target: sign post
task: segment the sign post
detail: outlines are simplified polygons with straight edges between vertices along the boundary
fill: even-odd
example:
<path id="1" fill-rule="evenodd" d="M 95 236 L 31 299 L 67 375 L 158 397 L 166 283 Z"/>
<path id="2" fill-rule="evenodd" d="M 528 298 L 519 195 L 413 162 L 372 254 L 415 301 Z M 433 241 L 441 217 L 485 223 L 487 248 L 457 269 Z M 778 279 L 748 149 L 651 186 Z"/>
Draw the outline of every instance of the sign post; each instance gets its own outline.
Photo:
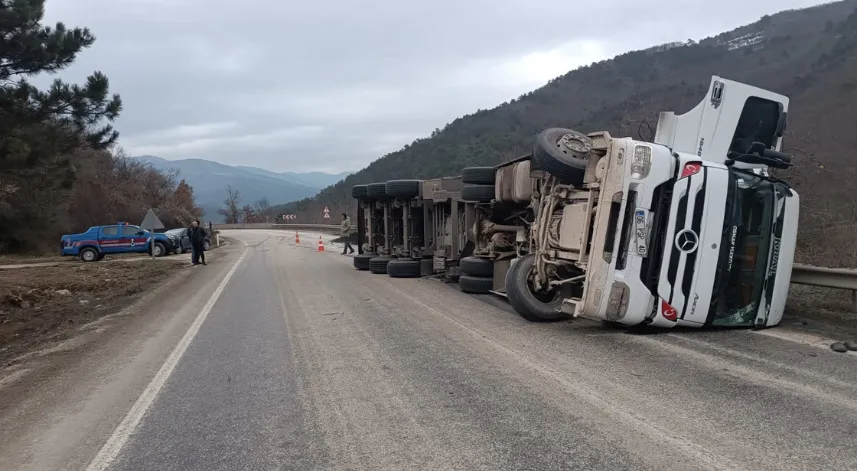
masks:
<path id="1" fill-rule="evenodd" d="M 151 232 L 151 236 L 149 240 L 149 248 L 152 260 L 155 260 L 155 254 L 154 245 L 155 241 L 154 234 L 155 230 L 165 229 L 165 226 L 152 209 L 150 208 L 140 224 L 141 229 Z"/>

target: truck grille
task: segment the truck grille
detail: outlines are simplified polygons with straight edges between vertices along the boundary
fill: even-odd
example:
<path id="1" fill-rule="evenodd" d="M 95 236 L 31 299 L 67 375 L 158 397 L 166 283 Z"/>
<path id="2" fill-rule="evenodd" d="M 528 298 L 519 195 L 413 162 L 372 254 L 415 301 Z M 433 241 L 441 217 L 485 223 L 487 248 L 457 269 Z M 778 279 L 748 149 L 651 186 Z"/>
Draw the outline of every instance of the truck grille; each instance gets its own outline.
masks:
<path id="1" fill-rule="evenodd" d="M 657 290 L 662 263 L 666 245 L 668 224 L 673 193 L 674 181 L 668 181 L 656 187 L 653 193 L 653 216 L 650 247 L 647 256 L 642 260 L 640 278 L 653 295 L 657 295 Z"/>

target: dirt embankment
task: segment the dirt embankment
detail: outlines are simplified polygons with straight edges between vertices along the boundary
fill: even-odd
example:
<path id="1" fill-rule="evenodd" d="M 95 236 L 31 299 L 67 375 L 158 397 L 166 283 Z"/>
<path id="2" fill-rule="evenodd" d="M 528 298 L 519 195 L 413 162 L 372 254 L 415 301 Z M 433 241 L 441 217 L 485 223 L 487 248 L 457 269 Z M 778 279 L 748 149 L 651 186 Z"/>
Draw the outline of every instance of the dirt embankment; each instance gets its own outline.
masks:
<path id="1" fill-rule="evenodd" d="M 43 344 L 68 338 L 83 325 L 118 310 L 134 301 L 141 293 L 169 280 L 170 275 L 188 264 L 177 261 L 159 260 L 155 262 L 140 261 L 135 263 L 62 263 L 57 266 L 0 270 L 0 367 L 9 364 L 14 358 Z"/>

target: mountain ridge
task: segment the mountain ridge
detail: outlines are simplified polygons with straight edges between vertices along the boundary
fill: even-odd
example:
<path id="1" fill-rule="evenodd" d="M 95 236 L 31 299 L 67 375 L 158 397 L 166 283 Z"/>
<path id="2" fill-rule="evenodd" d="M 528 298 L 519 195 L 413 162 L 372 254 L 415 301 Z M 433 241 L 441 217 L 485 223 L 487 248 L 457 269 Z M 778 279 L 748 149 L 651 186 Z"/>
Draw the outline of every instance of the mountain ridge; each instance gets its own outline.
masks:
<path id="1" fill-rule="evenodd" d="M 321 189 L 342 179 L 351 173 L 329 174 L 321 172 L 274 172 L 259 168 L 246 166 L 232 166 L 209 160 L 197 158 L 170 160 L 157 156 L 143 155 L 130 158 L 147 163 L 160 170 L 175 170 L 193 188 L 197 205 L 203 210 L 205 219 L 220 223 L 223 219 L 217 212 L 226 198 L 228 185 L 238 190 L 241 197 L 241 204 L 255 205 L 257 201 L 266 198 L 272 205 L 297 200 L 315 194 Z"/>

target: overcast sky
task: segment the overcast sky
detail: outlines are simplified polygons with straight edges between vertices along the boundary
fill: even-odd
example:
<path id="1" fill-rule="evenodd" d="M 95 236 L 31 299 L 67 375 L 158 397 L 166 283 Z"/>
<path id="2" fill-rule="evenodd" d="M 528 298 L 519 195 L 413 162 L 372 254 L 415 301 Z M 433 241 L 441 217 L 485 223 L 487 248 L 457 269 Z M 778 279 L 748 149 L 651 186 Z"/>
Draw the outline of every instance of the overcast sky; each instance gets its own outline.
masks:
<path id="1" fill-rule="evenodd" d="M 310 0 L 305 2 L 273 0 L 47 0 L 47 22 L 89 27 L 98 39 L 61 77 L 78 82 L 94 70 L 103 70 L 111 81 L 111 89 L 123 97 L 124 111 L 117 123 L 121 145 L 132 155 L 151 154 L 169 159 L 202 158 L 232 165 L 251 165 L 275 171 L 353 171 L 464 114 L 492 107 L 538 87 L 569 70 L 628 51 L 679 40 L 701 39 L 757 20 L 765 14 L 822 3 L 812 0 L 669 0 L 657 2 L 602 0 L 581 5 L 569 0 Z"/>

